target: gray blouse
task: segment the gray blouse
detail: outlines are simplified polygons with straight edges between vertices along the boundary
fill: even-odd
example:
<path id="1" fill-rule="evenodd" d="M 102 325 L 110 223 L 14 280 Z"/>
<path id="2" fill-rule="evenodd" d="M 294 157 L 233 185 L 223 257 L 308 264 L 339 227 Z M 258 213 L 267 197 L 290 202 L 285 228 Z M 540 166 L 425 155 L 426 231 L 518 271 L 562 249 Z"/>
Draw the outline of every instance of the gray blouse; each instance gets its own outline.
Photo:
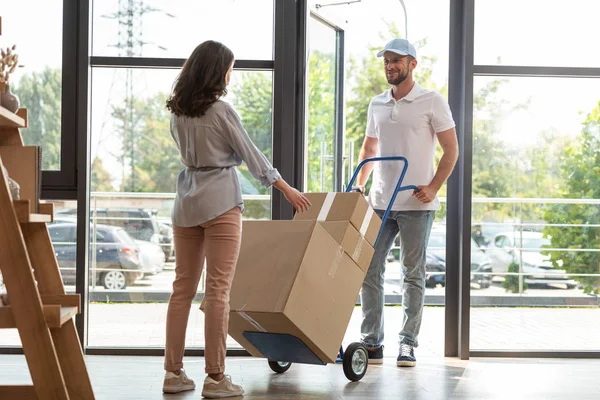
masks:
<path id="1" fill-rule="evenodd" d="M 226 102 L 219 100 L 210 107 L 204 116 L 196 118 L 172 115 L 170 124 L 171 134 L 180 152 L 182 162 L 186 168 L 181 171 L 178 176 L 176 194 L 172 215 L 173 224 L 182 227 L 193 227 L 211 220 L 238 206 L 243 210 L 241 189 L 235 168 L 245 161 L 251 173 L 264 187 L 268 187 L 281 178 L 280 174 L 270 163 L 261 151 L 257 149 L 242 126 L 240 118 L 234 109 Z"/>

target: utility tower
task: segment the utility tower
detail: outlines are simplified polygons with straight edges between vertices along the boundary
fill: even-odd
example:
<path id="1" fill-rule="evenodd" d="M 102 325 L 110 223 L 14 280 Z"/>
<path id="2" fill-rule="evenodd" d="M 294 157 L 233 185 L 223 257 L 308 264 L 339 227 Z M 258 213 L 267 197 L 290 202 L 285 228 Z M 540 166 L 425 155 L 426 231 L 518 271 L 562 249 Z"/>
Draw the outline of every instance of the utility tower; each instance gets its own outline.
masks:
<path id="1" fill-rule="evenodd" d="M 164 47 L 143 40 L 143 21 L 145 15 L 159 12 L 170 18 L 175 16 L 157 8 L 145 5 L 143 0 L 118 0 L 118 10 L 114 13 L 102 16 L 105 18 L 117 20 L 118 24 L 118 30 L 117 43 L 112 46 L 118 48 L 118 56 L 131 58 L 136 57 L 142 57 L 144 46 L 149 45 L 155 46 L 162 50 L 168 50 Z M 121 191 L 136 192 L 135 156 L 137 139 L 135 131 L 134 110 L 134 77 L 132 68 L 127 68 L 125 79 L 125 115 L 123 119 L 123 153 L 121 154 L 122 174 Z M 126 181 L 126 167 L 129 162 L 130 178 Z"/>

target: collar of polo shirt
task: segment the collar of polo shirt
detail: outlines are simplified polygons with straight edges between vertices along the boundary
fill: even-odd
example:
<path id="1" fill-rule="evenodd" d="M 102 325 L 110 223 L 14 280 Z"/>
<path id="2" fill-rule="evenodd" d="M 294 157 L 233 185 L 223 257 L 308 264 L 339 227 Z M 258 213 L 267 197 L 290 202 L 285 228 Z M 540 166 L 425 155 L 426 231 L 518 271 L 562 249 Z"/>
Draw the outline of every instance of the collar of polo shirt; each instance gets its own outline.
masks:
<path id="1" fill-rule="evenodd" d="M 404 100 L 410 102 L 414 101 L 420 95 L 422 88 L 415 80 L 413 87 L 409 93 L 404 97 L 399 100 Z M 391 88 L 386 91 L 386 102 L 390 102 L 392 100 L 396 101 L 393 96 L 392 93 L 392 88 Z"/>

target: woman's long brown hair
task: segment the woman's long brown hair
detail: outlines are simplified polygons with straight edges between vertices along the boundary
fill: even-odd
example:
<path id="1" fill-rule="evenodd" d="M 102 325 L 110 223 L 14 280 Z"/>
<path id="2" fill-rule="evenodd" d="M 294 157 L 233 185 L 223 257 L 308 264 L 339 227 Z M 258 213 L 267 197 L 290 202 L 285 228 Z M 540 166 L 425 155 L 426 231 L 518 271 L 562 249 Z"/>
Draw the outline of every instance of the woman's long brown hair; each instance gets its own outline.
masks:
<path id="1" fill-rule="evenodd" d="M 166 102 L 166 107 L 174 114 L 179 116 L 198 117 L 203 116 L 210 107 L 214 103 L 221 97 L 227 94 L 225 76 L 234 59 L 232 51 L 224 45 L 215 41 L 205 41 L 196 47 L 185 63 L 175 83 L 173 92 Z"/>

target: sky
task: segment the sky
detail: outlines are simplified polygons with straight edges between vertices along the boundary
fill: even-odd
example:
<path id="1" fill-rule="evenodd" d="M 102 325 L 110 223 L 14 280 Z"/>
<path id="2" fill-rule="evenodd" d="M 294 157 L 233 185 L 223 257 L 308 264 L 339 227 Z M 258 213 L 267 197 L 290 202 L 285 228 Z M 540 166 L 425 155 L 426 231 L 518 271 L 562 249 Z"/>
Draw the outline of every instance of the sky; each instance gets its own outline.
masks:
<path id="1" fill-rule="evenodd" d="M 476 0 L 475 63 L 485 64 L 600 67 L 600 52 L 594 51 L 590 41 L 600 36 L 600 25 L 596 22 L 600 11 L 600 0 L 572 0 L 568 3 L 552 0 Z M 156 10 L 147 13 L 137 26 L 144 32 L 143 57 L 187 57 L 196 45 L 206 39 L 220 40 L 232 49 L 238 59 L 273 59 L 273 0 L 146 0 L 145 5 Z M 600 79 L 560 78 L 511 78 L 501 87 L 501 95 L 512 104 L 529 103 L 529 109 L 513 114 L 501 122 L 500 136 L 507 141 L 523 140 L 533 142 L 540 132 L 551 129 L 570 135 L 578 133 L 582 118 L 600 101 Z M 12 2 L 4 1 L 0 8 L 3 24 L 0 46 L 4 48 L 16 43 L 21 62 L 26 65 L 13 76 L 17 81 L 21 73 L 41 70 L 45 66 L 61 68 L 62 0 L 21 0 Z M 399 0 L 363 0 L 357 3 L 334 6 L 325 6 L 340 0 L 309 0 L 310 8 L 346 31 L 346 58 L 364 55 L 369 45 L 384 46 L 379 34 L 386 31 L 385 22 L 394 22 L 401 32 L 405 32 L 404 14 Z M 433 72 L 433 80 L 440 86 L 448 82 L 449 0 L 405 0 L 408 16 L 408 37 L 411 42 L 427 38 L 427 45 L 419 51 L 419 55 L 436 56 L 438 60 Z M 115 178 L 119 177 L 118 164 L 110 160 L 110 151 L 117 143 L 110 116 L 110 106 L 122 98 L 124 92 L 125 70 L 93 69 L 92 74 L 92 153 L 104 158 Z M 118 0 L 94 0 L 93 5 L 92 55 L 117 56 L 120 52 L 115 46 L 119 41 L 117 21 L 109 16 L 117 10 Z M 135 94 L 144 97 L 160 91 L 168 92 L 177 73 L 173 70 L 144 70 L 134 72 Z M 326 39 L 315 33 L 308 41 L 313 48 L 328 48 Z M 475 77 L 475 90 L 491 78 Z"/>

